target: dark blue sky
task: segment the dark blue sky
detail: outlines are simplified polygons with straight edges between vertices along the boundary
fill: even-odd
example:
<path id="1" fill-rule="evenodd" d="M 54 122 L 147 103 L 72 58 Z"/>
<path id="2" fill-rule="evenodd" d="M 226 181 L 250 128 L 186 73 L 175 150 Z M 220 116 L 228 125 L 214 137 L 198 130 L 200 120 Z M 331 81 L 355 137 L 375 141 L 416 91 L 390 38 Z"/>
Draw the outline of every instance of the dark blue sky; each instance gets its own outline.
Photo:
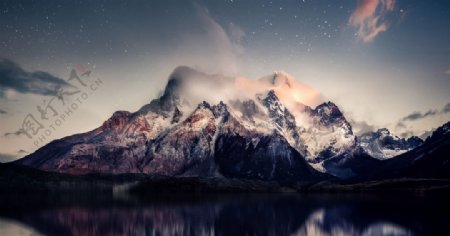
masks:
<path id="1" fill-rule="evenodd" d="M 283 70 L 322 92 L 325 98 L 334 101 L 355 121 L 364 121 L 375 127 L 387 126 L 398 133 L 413 132 L 417 134 L 437 126 L 450 118 L 443 108 L 450 100 L 450 2 L 443 0 L 430 1 L 416 0 L 356 0 L 352 1 L 316 0 L 258 1 L 254 0 L 180 1 L 175 0 L 153 1 L 56 1 L 38 0 L 34 1 L 4 0 L 0 2 L 0 57 L 14 62 L 27 71 L 45 71 L 57 77 L 65 77 L 73 66 L 81 64 L 93 69 L 106 80 L 104 91 L 82 111 L 92 116 L 92 121 L 73 123 L 74 128 L 61 129 L 59 136 L 94 127 L 117 109 L 135 110 L 158 94 L 163 87 L 170 72 L 178 65 L 189 65 L 211 73 L 258 78 L 278 70 Z M 34 106 L 37 94 L 18 92 L 6 82 L 0 85 L 0 106 L 2 123 L 17 126 L 17 119 Z M 412 114 L 426 114 L 429 111 L 439 111 L 415 120 L 402 119 Z M 3 138 L 2 143 L 11 142 Z"/>

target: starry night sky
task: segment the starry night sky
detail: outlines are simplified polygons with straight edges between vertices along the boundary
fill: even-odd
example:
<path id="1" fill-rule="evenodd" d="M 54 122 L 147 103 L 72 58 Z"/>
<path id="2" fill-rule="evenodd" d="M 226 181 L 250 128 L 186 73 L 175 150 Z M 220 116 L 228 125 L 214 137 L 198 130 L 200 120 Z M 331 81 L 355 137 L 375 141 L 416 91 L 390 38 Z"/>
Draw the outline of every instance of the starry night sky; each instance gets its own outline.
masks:
<path id="1" fill-rule="evenodd" d="M 414 0 L 354 0 L 342 1 L 322 0 L 262 1 L 251 0 L 205 1 L 143 1 L 55 1 L 38 0 L 34 1 L 2 0 L 0 4 L 0 116 L 2 122 L 0 139 L 2 159 L 15 158 L 35 149 L 32 141 L 21 135 L 14 135 L 26 115 L 36 111 L 36 106 L 49 97 L 43 85 L 64 86 L 73 67 L 79 71 L 92 70 L 93 78 L 102 78 L 102 86 L 60 127 L 52 133 L 46 141 L 95 128 L 116 110 L 136 110 L 161 92 L 171 71 L 179 65 L 188 65 L 210 73 L 257 78 L 281 70 L 293 75 L 296 79 L 319 90 L 325 98 L 338 104 L 356 127 L 363 130 L 387 127 L 399 135 L 419 135 L 436 127 L 450 119 L 450 2 L 443 0 L 430 1 Z M 21 84 L 13 82 L 13 74 L 22 76 Z M 45 76 L 32 73 L 36 71 L 46 72 Z M 31 83 L 39 89 L 30 90 Z"/>

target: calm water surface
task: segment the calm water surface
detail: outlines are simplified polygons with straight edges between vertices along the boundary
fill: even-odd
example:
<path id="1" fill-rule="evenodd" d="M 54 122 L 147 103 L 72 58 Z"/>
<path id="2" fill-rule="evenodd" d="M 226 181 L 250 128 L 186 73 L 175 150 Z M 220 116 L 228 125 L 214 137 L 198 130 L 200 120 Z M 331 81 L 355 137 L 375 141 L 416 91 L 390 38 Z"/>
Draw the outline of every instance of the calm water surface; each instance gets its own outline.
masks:
<path id="1" fill-rule="evenodd" d="M 416 235 L 450 235 L 449 201 L 448 197 L 440 196 L 392 195 L 311 195 L 289 194 L 231 194 L 191 196 L 178 194 L 155 197 L 138 197 L 122 196 L 110 197 L 91 194 L 48 196 L 32 196 L 23 194 L 8 196 L 1 196 L 0 217 L 0 235 L 209 235 Z"/>

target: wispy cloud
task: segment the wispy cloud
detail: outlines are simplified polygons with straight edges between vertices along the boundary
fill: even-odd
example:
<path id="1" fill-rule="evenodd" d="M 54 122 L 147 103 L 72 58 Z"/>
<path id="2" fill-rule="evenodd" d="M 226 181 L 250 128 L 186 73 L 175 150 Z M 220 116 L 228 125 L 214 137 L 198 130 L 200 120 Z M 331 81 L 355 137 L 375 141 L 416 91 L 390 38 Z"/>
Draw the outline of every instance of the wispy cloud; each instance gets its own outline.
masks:
<path id="1" fill-rule="evenodd" d="M 440 110 L 431 109 L 426 112 L 419 112 L 417 111 L 410 114 L 404 117 L 401 121 L 413 121 L 442 114 L 450 113 L 450 103 L 448 103 Z"/>
<path id="2" fill-rule="evenodd" d="M 4 133 L 4 135 L 5 137 L 14 136 L 26 135 L 25 131 L 22 129 L 20 129 L 14 132 L 10 132 Z"/>
<path id="3" fill-rule="evenodd" d="M 0 114 L 4 114 L 2 115 L 7 114 L 7 111 L 6 111 L 2 109 L 0 109 Z"/>
<path id="4" fill-rule="evenodd" d="M 357 5 L 357 7 L 350 17 L 349 22 L 352 26 L 356 27 L 358 30 L 357 34 L 365 43 L 372 42 L 377 35 L 387 30 L 389 25 L 386 19 L 386 14 L 394 10 L 395 2 L 397 0 L 360 0 Z"/>
<path id="5" fill-rule="evenodd" d="M 241 58 L 244 53 L 244 48 L 242 44 L 242 41 L 246 34 L 243 29 L 234 23 L 230 23 L 228 27 L 224 27 L 217 22 L 209 13 L 208 9 L 198 4 L 195 4 L 196 13 L 203 25 L 203 26 L 207 32 L 207 36 L 215 51 L 211 55 L 217 58 L 217 62 L 220 66 L 222 68 L 229 73 L 236 73 L 238 70 L 241 63 Z"/>
<path id="6" fill-rule="evenodd" d="M 395 128 L 399 129 L 398 128 L 402 129 L 407 128 L 406 124 L 404 122 L 400 121 L 395 125 L 397 126 Z"/>
<path id="7" fill-rule="evenodd" d="M 445 74 L 450 75 L 450 69 L 446 71 L 445 70 Z"/>
<path id="8" fill-rule="evenodd" d="M 52 95 L 56 95 L 58 89 L 62 87 L 73 87 L 68 83 L 62 79 L 52 75 L 46 72 L 40 71 L 29 72 L 25 70 L 13 61 L 6 59 L 0 59 L 0 98 L 8 98 L 9 94 L 18 92 L 24 94 Z"/>
<path id="9" fill-rule="evenodd" d="M 424 139 L 430 135 L 433 131 L 434 130 L 427 131 L 422 133 L 418 133 L 412 130 L 414 130 L 414 129 L 410 122 L 413 122 L 428 118 L 429 118 L 441 115 L 445 115 L 450 113 L 450 103 L 448 103 L 440 109 L 429 109 L 428 111 L 424 112 L 415 111 L 399 120 L 395 126 L 396 131 L 400 132 L 401 130 L 400 136 L 403 137 L 408 137 L 414 135 L 414 134 L 420 136 L 420 138 Z"/>
<path id="10" fill-rule="evenodd" d="M 376 130 L 377 128 L 373 125 L 371 125 L 364 121 L 356 121 L 352 119 L 350 119 L 350 122 L 352 126 L 353 130 L 356 135 L 360 135 L 368 132 L 372 132 Z"/>
<path id="11" fill-rule="evenodd" d="M 450 103 L 447 103 L 442 110 L 443 113 L 450 113 Z"/>
<path id="12" fill-rule="evenodd" d="M 432 135 L 435 130 L 436 129 L 432 129 L 427 131 L 426 131 L 419 135 L 420 138 L 424 140 L 430 136 Z"/>
<path id="13" fill-rule="evenodd" d="M 430 110 L 424 113 L 420 112 L 414 112 L 408 115 L 401 120 L 405 121 L 413 121 L 426 118 L 430 116 L 433 116 L 439 113 L 438 112 L 437 110 Z"/>
<path id="14" fill-rule="evenodd" d="M 15 160 L 18 158 L 14 155 L 4 153 L 0 153 L 0 161 L 1 163 L 10 162 Z"/>
<path id="15" fill-rule="evenodd" d="M 22 155 L 30 153 L 29 152 L 23 149 L 21 149 L 17 151 L 17 154 Z"/>

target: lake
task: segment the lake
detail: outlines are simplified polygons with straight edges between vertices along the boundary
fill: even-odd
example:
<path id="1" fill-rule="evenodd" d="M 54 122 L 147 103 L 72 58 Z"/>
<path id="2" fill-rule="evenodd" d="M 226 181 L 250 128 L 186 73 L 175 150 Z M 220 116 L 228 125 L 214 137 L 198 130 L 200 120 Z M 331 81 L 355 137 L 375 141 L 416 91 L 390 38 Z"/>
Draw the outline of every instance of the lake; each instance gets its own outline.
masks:
<path id="1" fill-rule="evenodd" d="M 423 196 L 411 194 L 391 194 L 387 195 L 373 194 L 206 194 L 189 195 L 180 194 L 145 197 L 122 195 L 111 196 L 92 193 L 38 196 L 23 194 L 1 195 L 0 235 L 211 235 L 420 235 L 449 235 L 450 220 L 449 216 L 450 204 L 447 196 Z"/>

